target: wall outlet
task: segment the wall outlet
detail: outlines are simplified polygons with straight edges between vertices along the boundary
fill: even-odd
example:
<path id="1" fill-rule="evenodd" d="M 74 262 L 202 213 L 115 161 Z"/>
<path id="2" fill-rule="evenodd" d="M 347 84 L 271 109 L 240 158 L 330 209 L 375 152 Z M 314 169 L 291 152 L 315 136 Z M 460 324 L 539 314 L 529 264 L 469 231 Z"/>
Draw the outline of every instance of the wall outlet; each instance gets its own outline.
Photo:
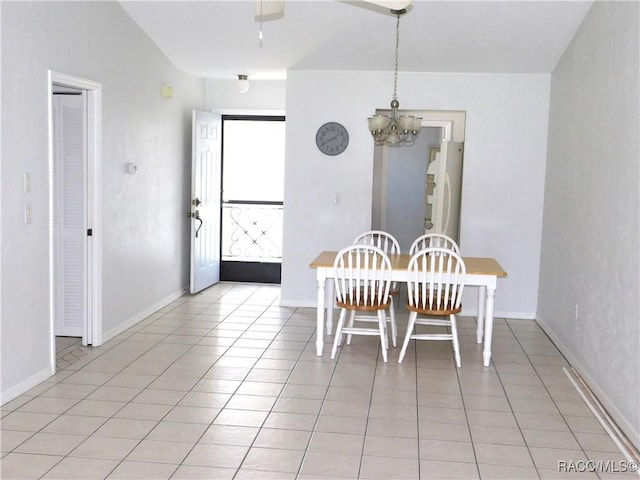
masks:
<path id="1" fill-rule="evenodd" d="M 575 319 L 578 320 L 579 306 L 577 302 L 575 305 Z"/>

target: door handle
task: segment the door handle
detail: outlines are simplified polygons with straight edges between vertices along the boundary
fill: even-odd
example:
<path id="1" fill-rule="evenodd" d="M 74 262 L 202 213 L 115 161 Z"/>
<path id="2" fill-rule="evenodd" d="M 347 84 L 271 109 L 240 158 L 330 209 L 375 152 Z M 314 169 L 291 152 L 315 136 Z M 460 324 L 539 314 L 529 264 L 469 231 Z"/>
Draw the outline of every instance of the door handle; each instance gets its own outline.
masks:
<path id="1" fill-rule="evenodd" d="M 197 238 L 199 234 L 199 232 L 203 224 L 203 220 L 200 218 L 200 214 L 199 210 L 195 210 L 195 212 L 187 212 L 187 217 L 199 221 L 199 224 L 197 228 L 195 233 L 195 237 Z"/>

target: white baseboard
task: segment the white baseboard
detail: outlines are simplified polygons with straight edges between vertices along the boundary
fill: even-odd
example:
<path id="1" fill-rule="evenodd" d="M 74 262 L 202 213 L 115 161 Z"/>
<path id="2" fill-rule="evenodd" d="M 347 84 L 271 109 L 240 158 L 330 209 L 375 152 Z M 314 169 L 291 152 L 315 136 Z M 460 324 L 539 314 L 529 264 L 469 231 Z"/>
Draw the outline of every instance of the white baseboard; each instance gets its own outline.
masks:
<path id="1" fill-rule="evenodd" d="M 307 300 L 285 299 L 281 298 L 279 305 L 284 307 L 305 308 L 316 308 L 317 302 L 316 300 Z"/>
<path id="2" fill-rule="evenodd" d="M 181 289 L 166 297 L 162 300 L 135 315 L 127 320 L 123 321 L 114 328 L 106 332 L 103 332 L 103 344 L 136 324 L 150 315 L 156 312 L 185 294 L 185 290 Z"/>
<path id="3" fill-rule="evenodd" d="M 536 314 L 531 312 L 519 312 L 505 311 L 495 310 L 494 313 L 494 319 L 526 320 L 536 320 Z M 477 308 L 472 308 L 464 309 L 464 307 L 460 315 L 464 316 L 477 317 Z"/>
<path id="4" fill-rule="evenodd" d="M 536 320 L 536 312 L 514 312 L 498 310 L 494 312 L 494 318 L 502 318 L 520 320 Z M 316 300 L 282 299 L 281 297 L 279 305 L 285 307 L 308 308 L 316 308 L 317 303 Z M 461 313 L 462 316 L 466 316 L 477 317 L 477 311 L 476 307 L 471 309 L 464 309 Z"/>
<path id="5" fill-rule="evenodd" d="M 3 405 L 23 394 L 32 388 L 49 378 L 53 375 L 51 366 L 42 370 L 16 385 L 4 391 L 0 392 L 0 405 Z"/>
<path id="6" fill-rule="evenodd" d="M 543 319 L 538 318 L 537 322 L 543 330 L 553 342 L 558 349 L 565 357 L 573 368 L 577 371 L 596 397 L 619 428 L 627 437 L 630 442 L 634 445 L 636 449 L 640 450 L 640 432 L 636 429 L 637 427 L 622 414 L 611 401 L 605 391 L 597 384 L 567 347 L 563 344 L 550 327 Z"/>
<path id="7" fill-rule="evenodd" d="M 521 312 L 499 311 L 499 310 L 494 312 L 494 318 L 500 318 L 520 320 L 536 320 L 536 312 Z"/>
<path id="8" fill-rule="evenodd" d="M 184 295 L 185 291 L 181 289 L 164 298 L 160 301 L 108 331 L 103 333 L 103 344 L 124 331 L 155 312 Z M 0 405 L 3 405 L 26 392 L 30 389 L 54 375 L 55 371 L 55 367 L 50 366 L 42 370 L 36 374 L 6 390 L 0 392 Z"/>

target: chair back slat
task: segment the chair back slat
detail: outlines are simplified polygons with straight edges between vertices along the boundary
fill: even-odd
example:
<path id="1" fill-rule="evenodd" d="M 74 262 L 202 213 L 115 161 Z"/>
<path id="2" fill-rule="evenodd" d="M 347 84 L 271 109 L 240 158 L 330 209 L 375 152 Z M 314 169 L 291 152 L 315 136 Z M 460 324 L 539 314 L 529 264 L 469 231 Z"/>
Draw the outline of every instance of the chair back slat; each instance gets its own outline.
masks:
<path id="1" fill-rule="evenodd" d="M 394 236 L 387 232 L 379 230 L 371 230 L 360 234 L 354 241 L 353 244 L 363 244 L 376 246 L 382 250 L 387 254 L 396 254 L 400 253 L 400 248 L 399 243 Z"/>
<path id="2" fill-rule="evenodd" d="M 390 283 L 391 263 L 386 253 L 378 247 L 371 245 L 362 245 L 358 244 L 347 247 L 338 252 L 334 261 L 334 283 L 337 300 L 342 303 L 352 305 L 376 306 L 385 305 L 388 301 Z"/>
<path id="3" fill-rule="evenodd" d="M 415 239 L 409 250 L 409 254 L 412 255 L 422 249 L 432 247 L 436 247 L 449 249 L 459 254 L 460 250 L 458 244 L 453 238 L 441 233 L 427 233 Z"/>
<path id="4" fill-rule="evenodd" d="M 451 310 L 460 308 L 466 273 L 466 269 L 463 259 L 455 252 L 445 248 L 431 247 L 420 250 L 412 255 L 408 265 L 408 306 L 427 310 Z"/>
<path id="5" fill-rule="evenodd" d="M 395 237 L 389 233 L 381 230 L 373 230 L 364 232 L 357 236 L 353 243 L 354 244 L 369 245 L 375 246 L 388 255 L 399 254 L 401 251 L 399 243 Z M 397 291 L 397 282 L 392 282 L 390 289 L 393 291 Z"/>

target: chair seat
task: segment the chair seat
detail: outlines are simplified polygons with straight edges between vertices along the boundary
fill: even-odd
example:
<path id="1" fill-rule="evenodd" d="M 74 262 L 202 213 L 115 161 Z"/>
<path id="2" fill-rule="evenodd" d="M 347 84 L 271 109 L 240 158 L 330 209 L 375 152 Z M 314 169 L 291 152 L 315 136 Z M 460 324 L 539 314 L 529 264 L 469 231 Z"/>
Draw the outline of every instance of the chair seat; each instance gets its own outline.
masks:
<path id="1" fill-rule="evenodd" d="M 443 315 L 448 315 L 460 313 L 462 309 L 462 304 L 457 308 L 451 305 L 451 302 L 447 302 L 447 304 L 442 306 L 434 305 L 434 306 L 439 308 L 422 308 L 411 305 L 407 303 L 406 306 L 407 310 L 420 314 L 427 315 L 436 315 L 434 316 Z"/>
<path id="2" fill-rule="evenodd" d="M 388 299 L 386 303 L 378 303 L 378 299 L 373 299 L 373 302 L 369 297 L 368 303 L 364 304 L 364 299 L 360 299 L 360 301 L 356 303 L 351 303 L 343 302 L 336 300 L 337 306 L 348 310 L 367 311 L 374 311 L 383 310 L 389 307 L 392 300 Z"/>

